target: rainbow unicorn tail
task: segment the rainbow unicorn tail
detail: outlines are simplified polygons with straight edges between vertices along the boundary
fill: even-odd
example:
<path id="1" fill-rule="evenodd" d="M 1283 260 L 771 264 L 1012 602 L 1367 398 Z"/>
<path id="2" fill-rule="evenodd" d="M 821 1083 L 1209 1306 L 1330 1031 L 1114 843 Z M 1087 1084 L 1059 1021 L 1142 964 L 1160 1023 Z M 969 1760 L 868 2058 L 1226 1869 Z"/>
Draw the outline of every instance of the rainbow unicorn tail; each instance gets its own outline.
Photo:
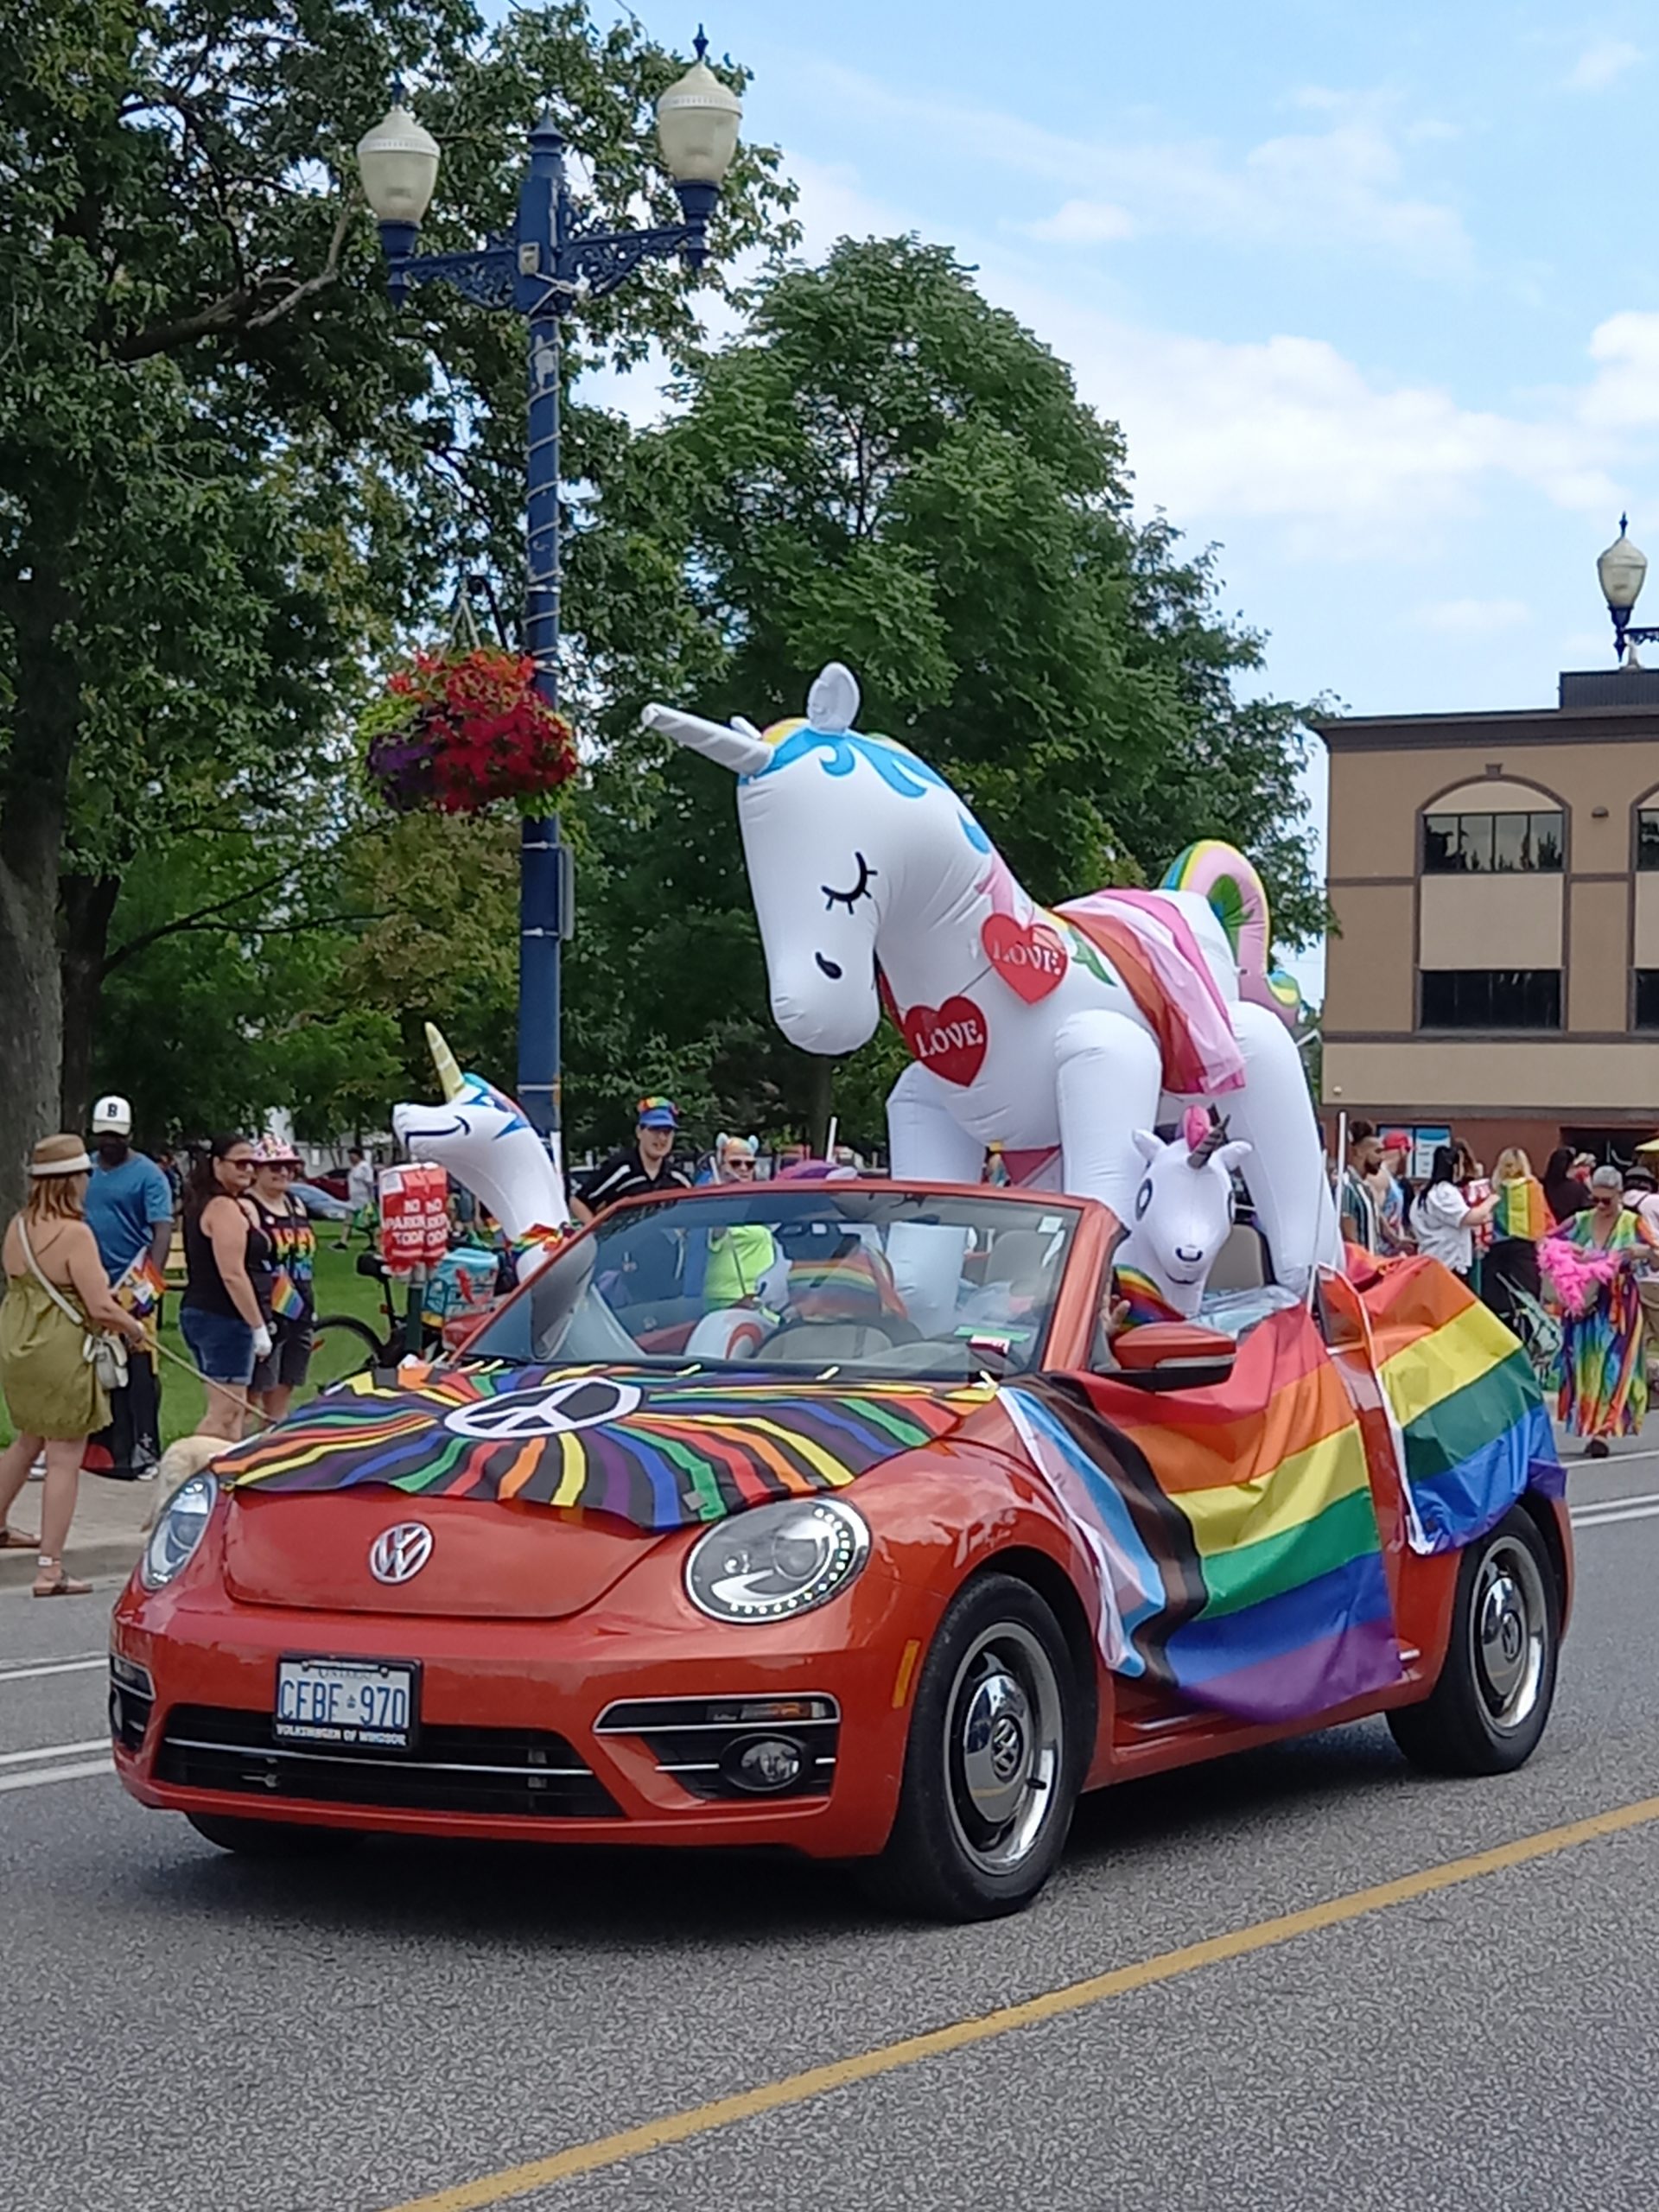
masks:
<path id="1" fill-rule="evenodd" d="M 1269 906 L 1265 887 L 1254 865 L 1241 851 L 1219 839 L 1202 839 L 1188 846 L 1169 867 L 1160 888 L 1202 894 L 1227 933 L 1238 968 L 1241 995 L 1276 1013 L 1287 1027 L 1294 1027 L 1303 1009 L 1300 990 L 1294 978 L 1273 961 Z"/>

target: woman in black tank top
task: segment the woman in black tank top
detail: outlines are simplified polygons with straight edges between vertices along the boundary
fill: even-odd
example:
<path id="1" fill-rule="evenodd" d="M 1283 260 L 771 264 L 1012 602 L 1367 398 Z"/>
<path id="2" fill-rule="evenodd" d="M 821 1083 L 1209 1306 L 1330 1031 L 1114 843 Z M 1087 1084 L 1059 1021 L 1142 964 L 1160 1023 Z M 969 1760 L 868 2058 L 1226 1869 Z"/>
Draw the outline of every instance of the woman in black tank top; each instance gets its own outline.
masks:
<path id="1" fill-rule="evenodd" d="M 270 1348 L 270 1320 L 258 1296 L 257 1281 L 270 1280 L 270 1243 L 241 1204 L 251 1181 L 253 1146 L 242 1135 L 225 1135 L 213 1138 L 207 1154 L 194 1168 L 183 1207 L 188 1282 L 181 1306 L 181 1329 L 207 1384 L 207 1402 L 197 1433 L 237 1441 L 242 1436 L 253 1362 Z"/>

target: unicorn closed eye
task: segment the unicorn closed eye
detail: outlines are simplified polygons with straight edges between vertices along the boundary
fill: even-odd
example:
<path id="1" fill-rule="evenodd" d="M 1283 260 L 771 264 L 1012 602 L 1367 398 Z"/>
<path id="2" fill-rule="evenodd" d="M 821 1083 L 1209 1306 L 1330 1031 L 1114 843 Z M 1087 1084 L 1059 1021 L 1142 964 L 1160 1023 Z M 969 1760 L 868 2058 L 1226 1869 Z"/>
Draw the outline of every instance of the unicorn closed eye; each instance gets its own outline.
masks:
<path id="1" fill-rule="evenodd" d="M 726 728 L 661 705 L 647 707 L 643 722 L 734 773 L 741 832 L 767 967 L 772 1014 L 786 1036 L 804 1050 L 842 1057 L 868 1040 L 886 999 L 912 1057 L 888 1099 L 888 1139 L 894 1176 L 976 1183 L 988 1144 L 999 1144 L 1015 1179 L 1100 1198 L 1126 1224 L 1142 1175 L 1135 1135 L 1194 1105 L 1223 1101 L 1251 1157 L 1250 1191 L 1281 1282 L 1300 1287 L 1312 1267 L 1340 1259 L 1336 1225 L 1313 1108 L 1287 1019 L 1290 993 L 1268 969 L 1269 918 L 1261 880 L 1245 856 L 1212 840 L 1188 850 L 1158 891 L 1108 889 L 1046 911 L 1026 893 L 962 798 L 936 771 L 894 741 L 855 730 L 859 690 L 850 671 L 831 663 L 811 684 L 805 716 L 762 734 L 746 722 Z"/>
<path id="2" fill-rule="evenodd" d="M 393 1108 L 393 1132 L 411 1157 L 440 1164 L 479 1199 L 515 1246 L 538 1230 L 544 1237 L 563 1227 L 569 1213 L 560 1168 L 517 1103 L 476 1074 L 462 1073 L 442 1033 L 429 1022 L 425 1032 L 445 1096 L 442 1104 L 404 1103 Z M 521 1278 L 529 1269 L 520 1258 Z"/>

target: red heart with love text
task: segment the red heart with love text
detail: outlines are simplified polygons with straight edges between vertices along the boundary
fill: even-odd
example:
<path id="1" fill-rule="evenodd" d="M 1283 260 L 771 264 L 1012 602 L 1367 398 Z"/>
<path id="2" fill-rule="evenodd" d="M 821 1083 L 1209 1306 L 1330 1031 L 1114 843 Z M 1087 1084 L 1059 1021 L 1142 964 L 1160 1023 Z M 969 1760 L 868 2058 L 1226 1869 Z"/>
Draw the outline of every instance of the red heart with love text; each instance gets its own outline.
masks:
<path id="1" fill-rule="evenodd" d="M 899 1026 L 913 1058 L 945 1080 L 963 1086 L 972 1082 L 983 1063 L 988 1045 L 985 1016 L 971 1000 L 962 995 L 949 998 L 938 1007 L 914 1006 L 904 1014 Z"/>
<path id="2" fill-rule="evenodd" d="M 981 932 L 982 947 L 999 976 L 1028 1004 L 1036 1003 L 1058 987 L 1066 974 L 1067 954 L 1056 931 L 1041 922 L 1024 926 L 1007 915 L 994 914 L 984 922 Z"/>

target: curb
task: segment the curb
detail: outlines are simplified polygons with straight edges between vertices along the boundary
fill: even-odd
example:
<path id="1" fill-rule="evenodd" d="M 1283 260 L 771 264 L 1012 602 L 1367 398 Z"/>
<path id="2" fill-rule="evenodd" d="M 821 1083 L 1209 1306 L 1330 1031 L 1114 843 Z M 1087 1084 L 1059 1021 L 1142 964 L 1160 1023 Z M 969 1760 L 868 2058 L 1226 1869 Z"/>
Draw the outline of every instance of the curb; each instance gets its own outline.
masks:
<path id="1" fill-rule="evenodd" d="M 142 1536 L 95 1539 L 78 1544 L 72 1532 L 67 1552 L 67 1572 L 85 1580 L 116 1574 L 124 1578 L 134 1565 L 145 1539 Z M 0 1590 L 33 1584 L 36 1572 L 36 1562 L 34 1552 L 0 1552 Z"/>

